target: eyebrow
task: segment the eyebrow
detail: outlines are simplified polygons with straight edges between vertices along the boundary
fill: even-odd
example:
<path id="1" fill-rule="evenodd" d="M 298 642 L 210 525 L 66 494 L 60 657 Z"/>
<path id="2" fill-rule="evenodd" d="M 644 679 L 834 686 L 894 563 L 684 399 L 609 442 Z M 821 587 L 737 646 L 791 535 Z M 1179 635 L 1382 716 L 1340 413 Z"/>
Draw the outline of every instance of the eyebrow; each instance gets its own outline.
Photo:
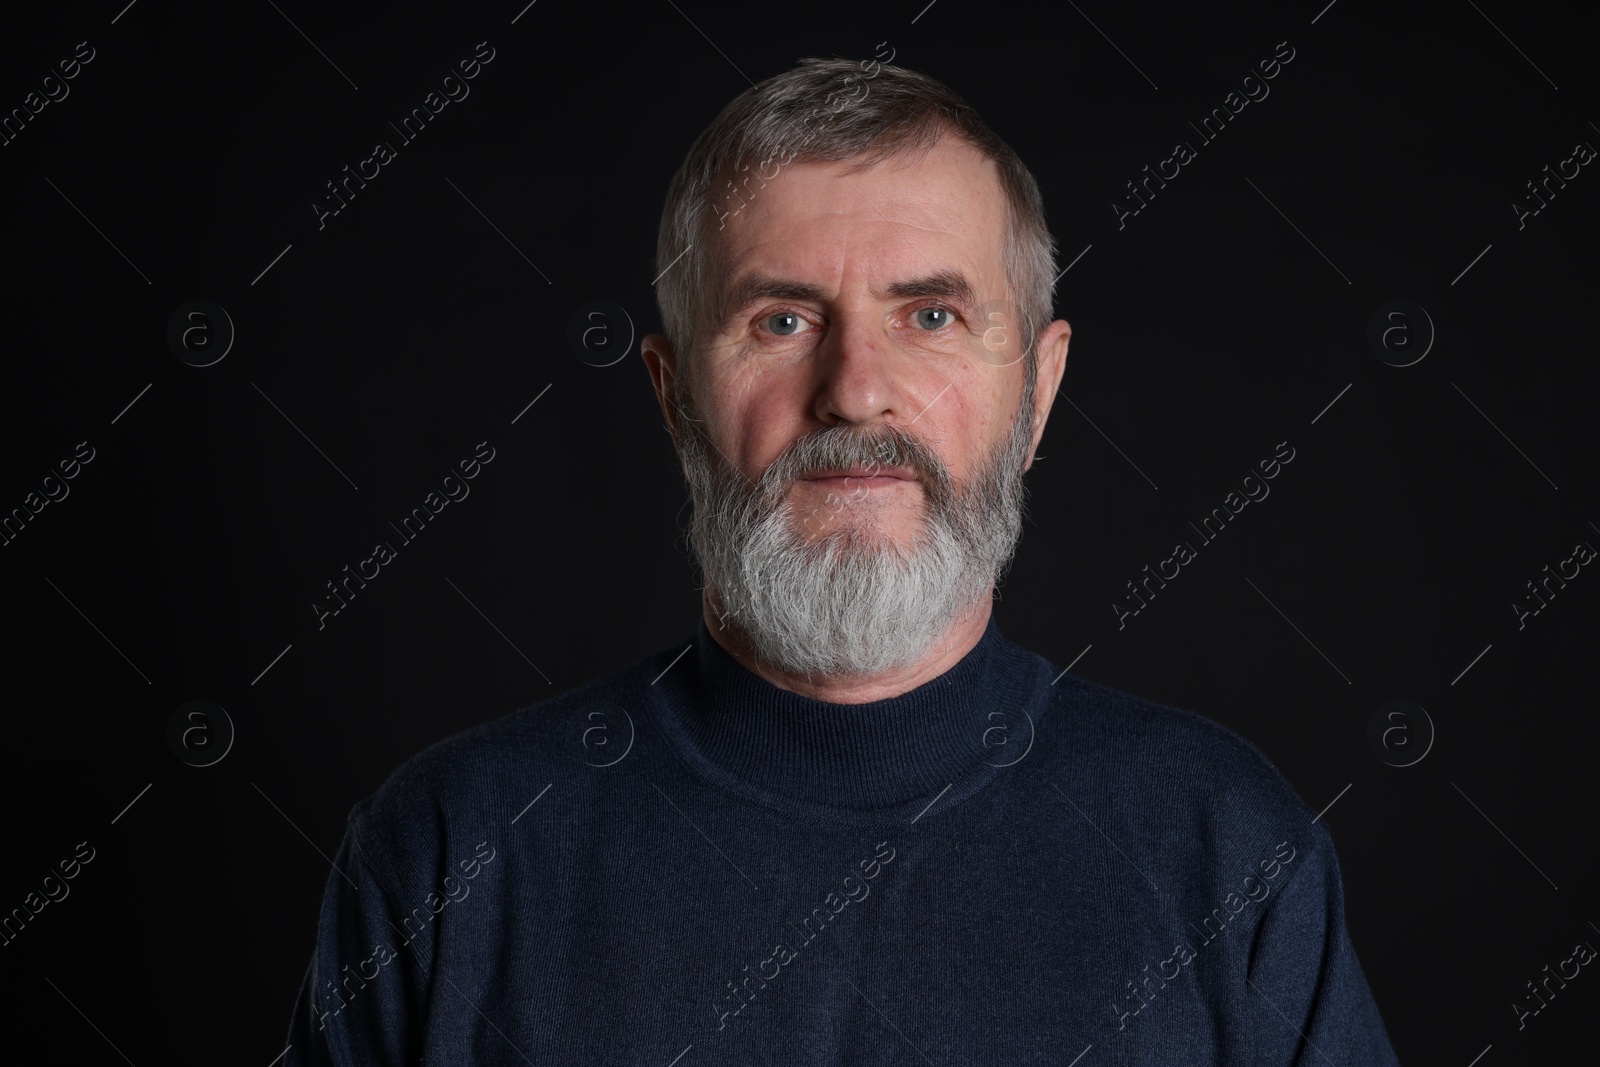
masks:
<path id="1" fill-rule="evenodd" d="M 726 289 L 720 301 L 719 322 L 726 322 L 730 316 L 758 301 L 771 298 L 821 303 L 825 295 L 821 286 L 794 281 L 757 272 L 745 275 Z M 973 286 L 961 272 L 956 270 L 942 270 L 926 275 L 891 283 L 882 290 L 884 296 L 905 298 L 928 297 L 945 297 L 969 309 L 977 305 Z"/>

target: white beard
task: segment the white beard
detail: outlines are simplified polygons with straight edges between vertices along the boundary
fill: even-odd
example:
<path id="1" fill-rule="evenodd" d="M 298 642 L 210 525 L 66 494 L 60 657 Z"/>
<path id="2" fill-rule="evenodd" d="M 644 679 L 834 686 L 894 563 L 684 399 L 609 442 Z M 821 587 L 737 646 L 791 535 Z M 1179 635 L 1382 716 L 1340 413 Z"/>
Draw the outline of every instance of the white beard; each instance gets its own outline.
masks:
<path id="1" fill-rule="evenodd" d="M 866 431 L 837 425 L 798 440 L 780 455 L 754 486 L 719 455 L 713 462 L 703 430 L 691 412 L 680 410 L 679 454 L 694 502 L 689 544 L 700 566 L 718 623 L 741 632 L 759 661 L 802 676 L 873 676 L 919 663 L 954 623 L 978 607 L 1008 566 L 1021 532 L 1025 493 L 1023 473 L 1032 439 L 1032 398 L 1024 398 L 1009 434 L 957 491 L 943 462 L 909 432 L 889 425 Z M 922 490 L 924 515 L 909 546 L 874 528 L 870 513 L 843 522 L 809 544 L 787 495 L 798 477 L 817 470 L 858 468 L 875 464 L 884 469 L 906 466 L 917 474 Z M 842 509 L 875 507 L 871 499 L 842 502 Z"/>

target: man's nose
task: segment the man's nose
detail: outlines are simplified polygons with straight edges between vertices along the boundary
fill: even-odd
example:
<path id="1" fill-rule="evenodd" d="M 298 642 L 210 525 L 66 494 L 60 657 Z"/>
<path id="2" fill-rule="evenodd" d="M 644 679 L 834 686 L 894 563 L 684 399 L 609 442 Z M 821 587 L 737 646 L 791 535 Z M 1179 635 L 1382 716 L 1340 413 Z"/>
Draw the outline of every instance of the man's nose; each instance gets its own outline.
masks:
<path id="1" fill-rule="evenodd" d="M 882 324 L 862 317 L 841 317 L 814 353 L 817 364 L 817 390 L 814 413 L 825 423 L 866 424 L 881 420 L 898 421 L 905 412 L 896 376 L 898 363 L 897 356 Z"/>

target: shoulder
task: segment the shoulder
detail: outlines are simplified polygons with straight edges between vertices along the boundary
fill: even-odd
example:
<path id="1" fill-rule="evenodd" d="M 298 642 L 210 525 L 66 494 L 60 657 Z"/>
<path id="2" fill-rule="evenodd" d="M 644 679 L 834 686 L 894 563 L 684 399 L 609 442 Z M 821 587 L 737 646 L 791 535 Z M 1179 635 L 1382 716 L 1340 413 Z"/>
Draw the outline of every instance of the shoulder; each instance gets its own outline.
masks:
<path id="1" fill-rule="evenodd" d="M 404 867 L 427 863 L 454 838 L 488 838 L 510 826 L 533 802 L 561 806 L 577 802 L 576 792 L 595 778 L 583 773 L 595 765 L 597 747 L 628 740 L 628 707 L 636 707 L 639 689 L 678 648 L 671 646 L 571 689 L 437 741 L 400 764 L 373 794 L 356 804 L 350 814 L 350 828 L 360 846 L 379 855 L 385 866 Z"/>
<path id="2" fill-rule="evenodd" d="M 1063 739 L 1061 756 L 1068 768 L 1121 798 L 1128 819 L 1158 827 L 1157 836 L 1204 841 L 1224 851 L 1251 852 L 1269 837 L 1275 840 L 1292 831 L 1297 837 L 1312 824 L 1313 814 L 1287 779 L 1256 745 L 1232 730 L 1195 711 L 1166 704 L 1078 677 L 1066 674 L 1059 679 L 1052 714 L 1061 716 Z"/>

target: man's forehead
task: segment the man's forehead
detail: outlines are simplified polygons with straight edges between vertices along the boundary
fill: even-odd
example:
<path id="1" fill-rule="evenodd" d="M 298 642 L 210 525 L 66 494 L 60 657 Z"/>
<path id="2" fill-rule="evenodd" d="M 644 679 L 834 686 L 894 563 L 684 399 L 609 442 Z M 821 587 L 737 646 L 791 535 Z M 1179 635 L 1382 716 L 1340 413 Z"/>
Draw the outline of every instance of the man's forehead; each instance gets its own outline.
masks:
<path id="1" fill-rule="evenodd" d="M 983 292 L 1003 283 L 1006 204 L 995 166 L 971 145 L 947 138 L 926 153 L 903 153 L 864 168 L 849 162 L 795 163 L 764 185 L 754 180 L 745 183 L 748 200 L 719 235 L 723 307 L 732 310 L 761 297 L 820 300 L 837 277 L 852 272 L 865 275 L 877 296 L 944 296 L 971 304 L 999 294 Z"/>

